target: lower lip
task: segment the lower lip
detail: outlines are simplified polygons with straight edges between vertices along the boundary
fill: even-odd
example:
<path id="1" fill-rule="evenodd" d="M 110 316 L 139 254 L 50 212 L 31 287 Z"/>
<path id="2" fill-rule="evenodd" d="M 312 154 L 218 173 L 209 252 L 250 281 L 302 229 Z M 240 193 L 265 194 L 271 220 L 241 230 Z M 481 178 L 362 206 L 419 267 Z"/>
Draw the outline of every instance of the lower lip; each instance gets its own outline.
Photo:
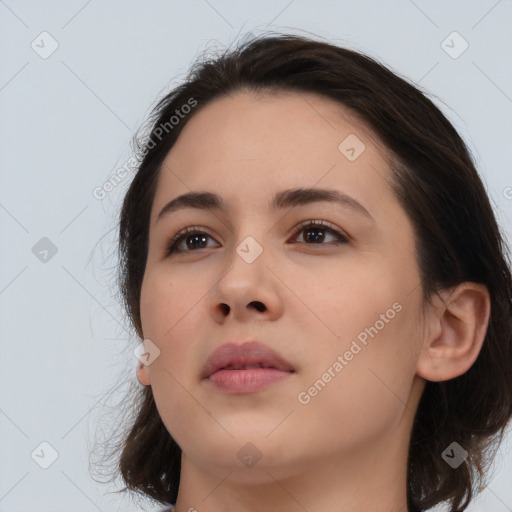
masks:
<path id="1" fill-rule="evenodd" d="M 256 368 L 252 369 L 232 370 L 220 370 L 211 375 L 207 380 L 217 389 L 226 393 L 248 393 L 260 391 L 275 383 L 285 379 L 290 376 L 293 372 L 270 368 Z"/>

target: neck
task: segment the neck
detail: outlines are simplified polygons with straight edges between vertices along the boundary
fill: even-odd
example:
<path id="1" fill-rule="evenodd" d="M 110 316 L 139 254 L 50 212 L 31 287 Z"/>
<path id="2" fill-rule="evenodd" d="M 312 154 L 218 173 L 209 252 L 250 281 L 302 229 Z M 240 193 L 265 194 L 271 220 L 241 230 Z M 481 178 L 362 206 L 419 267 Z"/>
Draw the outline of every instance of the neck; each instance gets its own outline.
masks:
<path id="1" fill-rule="evenodd" d="M 332 452 L 316 459 L 298 462 L 286 466 L 268 467 L 258 464 L 249 470 L 242 471 L 236 466 L 218 466 L 205 469 L 183 455 L 180 486 L 176 508 L 176 512 L 252 512 L 256 510 L 264 510 L 268 512 L 293 512 L 319 510 L 323 512 L 359 512 L 367 510 L 378 510 L 382 512 L 407 512 L 406 482 L 407 474 L 407 446 L 399 434 L 383 443 L 381 438 L 378 445 L 369 443 L 363 449 L 359 448 L 351 453 Z"/>

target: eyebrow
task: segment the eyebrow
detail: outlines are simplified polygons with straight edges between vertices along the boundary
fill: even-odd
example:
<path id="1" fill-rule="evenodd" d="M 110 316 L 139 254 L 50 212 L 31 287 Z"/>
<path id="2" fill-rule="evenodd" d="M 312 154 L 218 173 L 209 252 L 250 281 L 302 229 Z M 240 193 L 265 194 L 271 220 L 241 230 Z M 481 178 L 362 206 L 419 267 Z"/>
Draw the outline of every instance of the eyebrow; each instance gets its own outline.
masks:
<path id="1" fill-rule="evenodd" d="M 363 205 L 349 195 L 343 193 L 333 189 L 305 188 L 296 188 L 277 192 L 269 203 L 269 210 L 278 210 L 290 207 L 305 205 L 318 202 L 327 202 L 334 203 L 363 215 L 373 222 L 375 222 L 374 218 Z M 156 221 L 169 214 L 176 211 L 188 208 L 192 208 L 202 210 L 214 210 L 222 212 L 226 212 L 227 208 L 225 203 L 221 196 L 210 192 L 190 192 L 179 196 L 169 202 L 162 208 L 157 217 Z"/>

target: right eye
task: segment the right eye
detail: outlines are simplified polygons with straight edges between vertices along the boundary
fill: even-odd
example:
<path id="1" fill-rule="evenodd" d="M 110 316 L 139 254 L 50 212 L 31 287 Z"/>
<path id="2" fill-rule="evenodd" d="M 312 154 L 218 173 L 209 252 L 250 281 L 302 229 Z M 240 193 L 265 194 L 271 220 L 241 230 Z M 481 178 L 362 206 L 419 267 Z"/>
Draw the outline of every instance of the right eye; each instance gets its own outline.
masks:
<path id="1" fill-rule="evenodd" d="M 208 248 L 203 245 L 206 243 L 207 238 L 214 239 L 204 231 L 203 232 L 201 227 L 195 226 L 191 227 L 188 227 L 182 230 L 174 236 L 168 244 L 166 250 L 166 256 L 169 256 L 174 253 L 185 252 L 190 252 L 199 249 Z M 184 241 L 186 249 L 180 247 L 183 243 Z"/>

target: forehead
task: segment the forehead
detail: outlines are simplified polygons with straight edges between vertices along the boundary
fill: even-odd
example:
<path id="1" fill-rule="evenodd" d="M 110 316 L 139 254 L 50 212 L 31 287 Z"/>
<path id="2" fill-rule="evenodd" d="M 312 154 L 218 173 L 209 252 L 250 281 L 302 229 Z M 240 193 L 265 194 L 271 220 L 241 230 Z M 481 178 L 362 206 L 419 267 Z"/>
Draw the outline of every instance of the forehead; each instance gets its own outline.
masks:
<path id="1" fill-rule="evenodd" d="M 349 134 L 357 135 L 362 142 L 378 147 L 379 152 L 386 155 L 386 149 L 356 113 L 332 99 L 306 92 L 275 92 L 257 93 L 250 91 L 239 91 L 230 95 L 213 100 L 192 116 L 185 126 L 171 152 L 174 160 L 179 159 L 183 150 L 187 152 L 187 160 L 200 159 L 206 152 L 210 158 L 213 153 L 218 158 L 225 156 L 231 160 L 244 159 L 263 159 L 265 155 L 262 151 L 271 152 L 274 157 L 280 152 L 282 159 L 314 158 L 320 152 L 335 158 L 340 156 L 339 144 Z M 194 147 L 194 152 L 188 153 Z"/>
<path id="2" fill-rule="evenodd" d="M 309 93 L 295 92 L 257 94 L 243 91 L 214 100 L 193 115 L 184 128 L 174 146 L 164 160 L 154 203 L 155 210 L 174 197 L 191 191 L 208 190 L 222 196 L 229 208 L 253 207 L 263 211 L 277 191 L 298 187 L 315 188 L 334 188 L 373 206 L 377 201 L 385 208 L 386 199 L 396 203 L 389 186 L 388 152 L 375 135 L 352 112 L 333 100 Z"/>

